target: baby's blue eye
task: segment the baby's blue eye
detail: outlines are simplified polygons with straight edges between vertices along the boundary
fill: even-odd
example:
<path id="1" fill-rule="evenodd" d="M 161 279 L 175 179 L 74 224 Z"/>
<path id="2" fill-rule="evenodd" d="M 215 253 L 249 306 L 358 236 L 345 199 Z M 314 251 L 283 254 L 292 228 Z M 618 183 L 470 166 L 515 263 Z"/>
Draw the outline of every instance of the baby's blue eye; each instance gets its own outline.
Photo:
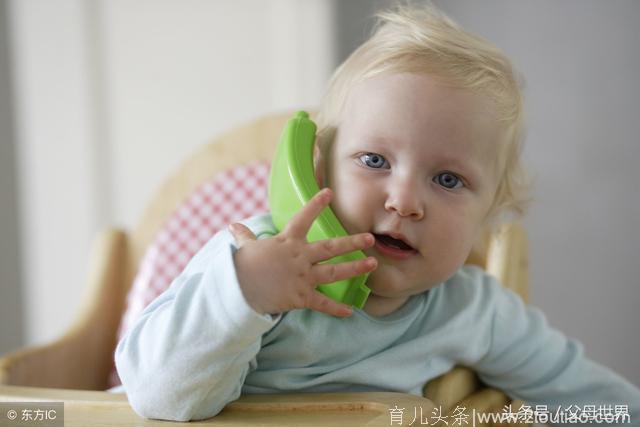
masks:
<path id="1" fill-rule="evenodd" d="M 367 166 L 373 168 L 383 168 L 388 169 L 388 163 L 386 159 L 381 155 L 374 153 L 365 153 L 358 158 Z"/>
<path id="2" fill-rule="evenodd" d="M 448 189 L 460 188 L 463 184 L 462 180 L 454 174 L 448 172 L 444 172 L 436 176 L 434 179 L 438 184 Z"/>

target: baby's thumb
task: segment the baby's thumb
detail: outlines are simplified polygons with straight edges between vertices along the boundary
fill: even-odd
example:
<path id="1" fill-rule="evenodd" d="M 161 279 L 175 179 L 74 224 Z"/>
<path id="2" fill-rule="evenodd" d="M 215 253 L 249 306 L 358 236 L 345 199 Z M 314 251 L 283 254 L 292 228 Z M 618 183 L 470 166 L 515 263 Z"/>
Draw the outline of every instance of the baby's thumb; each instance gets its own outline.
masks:
<path id="1" fill-rule="evenodd" d="M 229 230 L 235 239 L 238 249 L 248 242 L 256 239 L 256 237 L 250 229 L 244 225 L 240 223 L 233 223 L 228 226 Z"/>

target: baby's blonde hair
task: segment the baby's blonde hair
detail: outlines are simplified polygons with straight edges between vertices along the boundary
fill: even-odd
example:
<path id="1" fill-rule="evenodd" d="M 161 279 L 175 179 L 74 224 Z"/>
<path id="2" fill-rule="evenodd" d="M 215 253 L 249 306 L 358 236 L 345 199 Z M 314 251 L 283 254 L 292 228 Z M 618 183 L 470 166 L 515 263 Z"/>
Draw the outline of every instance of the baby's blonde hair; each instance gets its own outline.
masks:
<path id="1" fill-rule="evenodd" d="M 331 145 L 339 125 L 339 117 L 351 87 L 362 80 L 381 75 L 406 72 L 431 75 L 450 85 L 474 91 L 491 99 L 495 105 L 498 120 L 503 126 L 505 138 L 499 150 L 498 166 L 501 175 L 489 216 L 493 219 L 504 213 L 524 214 L 528 200 L 528 182 L 520 161 L 523 135 L 523 103 L 518 74 L 509 60 L 502 51 L 490 43 L 465 31 L 457 24 L 433 6 L 401 5 L 392 10 L 380 12 L 377 16 L 378 20 L 372 36 L 349 56 L 337 69 L 332 77 L 317 117 L 319 147 L 324 151 Z"/>

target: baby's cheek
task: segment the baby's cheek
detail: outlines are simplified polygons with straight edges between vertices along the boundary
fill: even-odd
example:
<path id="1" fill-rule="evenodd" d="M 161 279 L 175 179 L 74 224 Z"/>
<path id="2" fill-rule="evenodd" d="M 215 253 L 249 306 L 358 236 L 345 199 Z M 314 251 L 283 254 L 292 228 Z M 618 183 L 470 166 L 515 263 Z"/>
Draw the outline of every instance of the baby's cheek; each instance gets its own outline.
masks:
<path id="1" fill-rule="evenodd" d="M 357 212 L 354 211 L 354 205 L 349 203 L 348 202 L 348 197 L 342 197 L 342 194 L 338 193 L 334 193 L 336 196 L 331 204 L 331 207 L 334 213 L 349 235 L 350 234 L 354 234 L 358 232 L 359 228 L 357 227 L 358 221 L 358 217 Z"/>
<path id="2" fill-rule="evenodd" d="M 358 191 L 354 191 L 347 186 L 341 186 L 334 190 L 335 197 L 332 203 L 332 208 L 338 219 L 344 227 L 348 234 L 353 234 L 365 231 L 369 231 L 369 226 L 366 225 L 367 221 L 367 210 L 363 208 L 363 202 L 367 198 Z"/>
<path id="3" fill-rule="evenodd" d="M 431 228 L 432 233 L 427 240 L 433 243 L 437 242 L 438 254 L 442 268 L 446 270 L 455 269 L 463 264 L 467 258 L 474 240 L 474 229 L 473 225 L 466 221 L 457 221 L 450 219 L 452 221 L 441 220 Z"/>

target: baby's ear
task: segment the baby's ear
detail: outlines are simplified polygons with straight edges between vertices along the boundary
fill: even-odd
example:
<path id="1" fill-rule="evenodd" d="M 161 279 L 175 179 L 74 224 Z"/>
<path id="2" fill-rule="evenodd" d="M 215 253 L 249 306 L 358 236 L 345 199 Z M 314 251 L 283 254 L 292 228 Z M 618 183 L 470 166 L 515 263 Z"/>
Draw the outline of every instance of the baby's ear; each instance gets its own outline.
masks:
<path id="1" fill-rule="evenodd" d="M 321 190 L 325 185 L 324 181 L 325 177 L 325 171 L 326 161 L 319 146 L 318 141 L 319 143 L 317 136 L 315 145 L 314 143 L 313 160 L 314 170 L 316 181 Z"/>

